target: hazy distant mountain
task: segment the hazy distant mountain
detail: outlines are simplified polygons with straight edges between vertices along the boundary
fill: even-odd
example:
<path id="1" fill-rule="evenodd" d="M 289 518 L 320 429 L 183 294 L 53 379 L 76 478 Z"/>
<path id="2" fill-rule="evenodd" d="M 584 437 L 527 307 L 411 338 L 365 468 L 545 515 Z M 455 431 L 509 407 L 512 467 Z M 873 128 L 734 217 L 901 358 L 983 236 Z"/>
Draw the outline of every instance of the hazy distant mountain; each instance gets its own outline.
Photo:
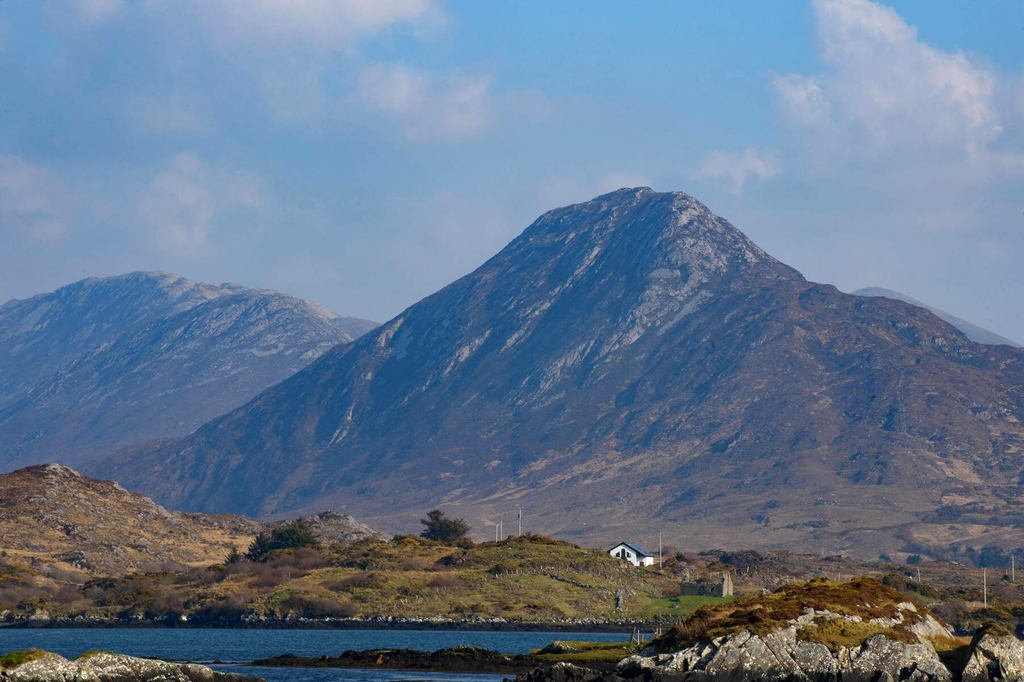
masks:
<path id="1" fill-rule="evenodd" d="M 179 508 L 264 514 L 330 507 L 397 529 L 436 505 L 468 517 L 485 538 L 502 512 L 509 521 L 523 505 L 528 529 L 577 536 L 587 543 L 665 533 L 666 541 L 684 547 L 786 547 L 853 551 L 868 555 L 918 543 L 1015 542 L 1024 466 L 1024 352 L 1005 346 L 980 346 L 928 311 L 896 300 L 847 295 L 830 286 L 810 283 L 688 195 L 642 189 L 622 190 L 545 214 L 489 262 L 346 347 L 336 347 L 304 370 L 184 439 L 139 447 L 97 463 L 90 470 Z"/>
<path id="2" fill-rule="evenodd" d="M 987 345 L 998 345 L 1002 344 L 1020 348 L 1020 344 L 934 307 L 930 306 L 902 293 L 879 287 L 867 287 L 851 292 L 853 295 L 883 297 L 906 302 L 926 309 L 956 327 L 966 335 L 970 340 Z"/>
<path id="3" fill-rule="evenodd" d="M 111 449 L 153 438 L 185 435 L 206 421 L 239 406 L 264 389 L 294 373 L 338 343 L 350 342 L 374 323 L 339 316 L 319 306 L 287 294 L 232 285 L 211 286 L 163 273 L 133 273 L 123 276 L 79 281 L 48 294 L 0 305 L 0 471 L 44 460 L 73 464 Z"/>

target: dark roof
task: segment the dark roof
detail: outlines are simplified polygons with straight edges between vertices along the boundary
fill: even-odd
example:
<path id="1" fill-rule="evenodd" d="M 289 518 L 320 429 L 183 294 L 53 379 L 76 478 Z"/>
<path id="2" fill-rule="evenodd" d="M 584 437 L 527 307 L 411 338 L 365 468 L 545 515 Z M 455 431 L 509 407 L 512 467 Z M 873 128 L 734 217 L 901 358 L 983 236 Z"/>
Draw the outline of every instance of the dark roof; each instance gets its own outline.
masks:
<path id="1" fill-rule="evenodd" d="M 616 547 L 623 546 L 633 550 L 638 556 L 643 557 L 649 557 L 653 558 L 654 555 L 646 551 L 639 547 L 628 542 L 620 542 L 607 551 L 610 551 Z"/>

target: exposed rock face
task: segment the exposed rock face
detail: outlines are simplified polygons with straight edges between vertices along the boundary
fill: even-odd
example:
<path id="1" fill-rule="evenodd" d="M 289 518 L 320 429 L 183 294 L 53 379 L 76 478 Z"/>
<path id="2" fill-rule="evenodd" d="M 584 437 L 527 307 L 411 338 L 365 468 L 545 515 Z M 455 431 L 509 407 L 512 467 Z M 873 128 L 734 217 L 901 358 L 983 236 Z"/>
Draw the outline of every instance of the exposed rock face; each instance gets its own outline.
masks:
<path id="1" fill-rule="evenodd" d="M 0 305 L 0 471 L 46 460 L 74 464 L 125 445 L 155 438 L 183 435 L 212 418 L 241 405 L 262 390 L 294 373 L 336 344 L 351 342 L 374 324 L 362 320 L 341 317 L 317 305 L 286 294 L 231 285 L 209 286 L 164 273 L 134 273 L 118 277 L 84 280 L 45 295 Z"/>
<path id="2" fill-rule="evenodd" d="M 181 664 L 103 652 L 80 656 L 72 661 L 55 654 L 48 653 L 7 670 L 0 670 L 0 681 L 7 682 L 255 682 L 262 679 L 238 674 L 217 672 L 205 666 L 194 664 Z"/>
<path id="3" fill-rule="evenodd" d="M 891 299 L 852 296 L 805 280 L 687 194 L 627 189 L 545 214 L 489 262 L 354 343 L 333 349 L 309 367 L 184 439 L 128 450 L 88 470 L 149 494 L 172 507 L 261 515 L 335 508 L 395 530 L 442 502 L 479 528 L 491 526 L 495 510 L 528 509 L 530 530 L 611 542 L 675 526 L 688 546 L 826 547 L 871 556 L 901 548 L 908 539 L 945 545 L 1017 523 L 1024 461 L 1024 350 L 976 344 L 928 311 Z M 970 514 L 970 528 L 951 538 L 950 523 Z M 583 520 L 600 516 L 600 537 Z"/>

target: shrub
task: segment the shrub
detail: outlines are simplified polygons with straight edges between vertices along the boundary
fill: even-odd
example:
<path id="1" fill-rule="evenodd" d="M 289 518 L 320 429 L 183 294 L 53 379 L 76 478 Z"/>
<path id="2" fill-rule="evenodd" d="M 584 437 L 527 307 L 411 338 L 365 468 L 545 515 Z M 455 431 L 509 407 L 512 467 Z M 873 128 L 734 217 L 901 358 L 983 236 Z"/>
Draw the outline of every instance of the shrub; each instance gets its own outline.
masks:
<path id="1" fill-rule="evenodd" d="M 253 596 L 251 592 L 239 592 L 219 601 L 208 604 L 196 612 L 194 618 L 202 620 L 223 621 L 231 621 L 236 620 L 246 611 L 247 605 Z"/>
<path id="2" fill-rule="evenodd" d="M 455 576 L 445 575 L 440 575 L 433 578 L 427 583 L 427 587 L 438 590 L 444 590 L 448 589 L 455 590 L 459 590 L 464 588 L 465 584 L 463 580 Z"/>
<path id="3" fill-rule="evenodd" d="M 306 522 L 301 519 L 297 519 L 273 529 L 269 535 L 262 532 L 258 534 L 251 544 L 245 556 L 249 561 L 260 562 L 265 561 L 273 552 L 279 550 L 318 547 L 319 543 L 312 530 Z"/>
<path id="4" fill-rule="evenodd" d="M 339 601 L 306 595 L 298 594 L 292 594 L 280 604 L 279 611 L 284 615 L 291 613 L 307 618 L 346 618 L 355 615 L 355 609 L 349 601 Z"/>
<path id="5" fill-rule="evenodd" d="M 426 539 L 438 541 L 449 544 L 465 538 L 469 534 L 470 527 L 462 518 L 456 519 L 445 518 L 444 512 L 435 509 L 427 512 L 427 518 L 419 520 L 425 527 L 420 536 Z"/>
<path id="6" fill-rule="evenodd" d="M 372 572 L 362 572 L 332 581 L 324 585 L 328 589 L 335 592 L 342 592 L 360 588 L 379 589 L 385 585 L 386 579 L 380 573 Z"/>

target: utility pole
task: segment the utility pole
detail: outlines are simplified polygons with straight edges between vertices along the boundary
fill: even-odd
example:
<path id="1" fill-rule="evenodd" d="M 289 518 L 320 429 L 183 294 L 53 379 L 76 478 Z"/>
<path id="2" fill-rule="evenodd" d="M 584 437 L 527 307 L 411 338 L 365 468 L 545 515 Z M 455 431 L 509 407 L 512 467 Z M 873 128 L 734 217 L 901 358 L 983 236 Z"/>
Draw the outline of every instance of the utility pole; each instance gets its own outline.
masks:
<path id="1" fill-rule="evenodd" d="M 658 535 L 659 539 L 659 570 L 663 569 L 663 564 L 662 541 L 662 534 L 660 531 Z"/>
<path id="2" fill-rule="evenodd" d="M 522 536 L 522 512 L 523 510 L 521 506 L 517 506 L 518 514 L 518 536 Z"/>
<path id="3" fill-rule="evenodd" d="M 987 610 L 987 568 L 983 568 L 983 605 Z"/>
<path id="4" fill-rule="evenodd" d="M 1015 582 L 1015 557 L 1012 553 L 1011 556 L 1011 582 Z"/>

